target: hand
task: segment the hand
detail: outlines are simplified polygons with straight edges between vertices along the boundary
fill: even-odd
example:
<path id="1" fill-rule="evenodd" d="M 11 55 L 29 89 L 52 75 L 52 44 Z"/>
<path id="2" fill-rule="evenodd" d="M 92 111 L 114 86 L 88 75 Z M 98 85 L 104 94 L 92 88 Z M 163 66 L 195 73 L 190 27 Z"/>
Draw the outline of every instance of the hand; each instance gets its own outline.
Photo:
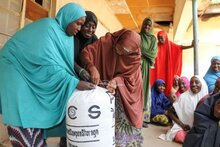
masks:
<path id="1" fill-rule="evenodd" d="M 81 79 L 85 81 L 89 81 L 90 79 L 90 75 L 85 69 L 81 68 L 79 72 L 79 75 Z"/>
<path id="2" fill-rule="evenodd" d="M 191 47 L 194 47 L 194 40 L 192 40 Z"/>
<path id="3" fill-rule="evenodd" d="M 100 75 L 98 71 L 95 66 L 93 66 L 89 68 L 90 74 L 91 74 L 90 78 L 91 82 L 95 84 L 95 85 L 99 85 L 98 84 L 100 80 Z"/>
<path id="4" fill-rule="evenodd" d="M 115 80 L 113 80 L 109 81 L 109 82 L 106 88 L 108 88 L 106 89 L 114 95 L 115 93 L 116 87 L 117 89 L 117 84 Z"/>
<path id="5" fill-rule="evenodd" d="M 95 88 L 95 85 L 89 82 L 83 81 L 79 81 L 79 82 L 76 88 L 79 90 L 90 90 Z"/>
<path id="6" fill-rule="evenodd" d="M 189 131 L 190 130 L 190 126 L 185 124 L 184 124 L 182 128 L 184 131 Z"/>
<path id="7" fill-rule="evenodd" d="M 171 94 L 169 98 L 170 98 L 171 103 L 175 102 L 177 100 L 177 96 L 175 94 Z"/>

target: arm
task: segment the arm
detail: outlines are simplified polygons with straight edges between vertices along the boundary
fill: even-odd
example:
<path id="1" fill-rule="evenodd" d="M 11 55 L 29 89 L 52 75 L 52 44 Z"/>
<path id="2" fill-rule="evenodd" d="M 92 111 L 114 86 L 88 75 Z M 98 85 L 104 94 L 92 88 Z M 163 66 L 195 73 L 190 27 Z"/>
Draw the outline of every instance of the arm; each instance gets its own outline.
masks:
<path id="1" fill-rule="evenodd" d="M 74 68 L 76 72 L 77 72 L 81 79 L 85 81 L 89 81 L 90 79 L 90 75 L 85 69 L 81 67 L 76 63 L 74 63 Z"/>
<path id="2" fill-rule="evenodd" d="M 89 72 L 91 76 L 90 75 L 90 79 L 96 86 L 99 83 L 100 79 L 100 75 L 98 70 L 97 67 L 99 64 L 99 46 L 100 48 L 99 43 L 100 41 L 99 40 L 95 42 L 94 43 L 89 45 L 84 48 L 80 54 L 80 60 L 83 67 Z"/>
<path id="3" fill-rule="evenodd" d="M 185 124 L 181 121 L 179 119 L 176 115 L 175 112 L 174 108 L 172 106 L 164 113 L 176 123 L 185 131 L 186 131 L 190 130 L 190 126 Z"/>
<path id="4" fill-rule="evenodd" d="M 194 47 L 194 39 L 191 44 L 191 45 L 187 46 L 183 46 L 182 44 L 182 49 L 188 49 Z"/>

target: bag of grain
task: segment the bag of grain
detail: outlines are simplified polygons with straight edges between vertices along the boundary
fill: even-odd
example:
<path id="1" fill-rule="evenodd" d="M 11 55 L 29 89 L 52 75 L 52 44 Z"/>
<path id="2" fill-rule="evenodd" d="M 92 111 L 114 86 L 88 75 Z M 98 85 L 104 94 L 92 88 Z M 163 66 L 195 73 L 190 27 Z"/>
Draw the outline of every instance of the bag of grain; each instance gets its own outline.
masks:
<path id="1" fill-rule="evenodd" d="M 66 117 L 67 141 L 67 145 L 70 147 L 115 147 L 115 97 L 105 89 L 97 86 L 96 89 L 83 91 L 75 90 L 72 95 L 67 104 Z"/>

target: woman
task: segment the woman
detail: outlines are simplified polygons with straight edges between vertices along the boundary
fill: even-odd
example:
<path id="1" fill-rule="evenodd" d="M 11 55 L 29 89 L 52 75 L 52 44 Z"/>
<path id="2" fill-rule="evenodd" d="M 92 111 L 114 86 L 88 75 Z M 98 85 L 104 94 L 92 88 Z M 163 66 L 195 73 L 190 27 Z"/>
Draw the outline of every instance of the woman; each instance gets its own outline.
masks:
<path id="1" fill-rule="evenodd" d="M 220 92 L 220 77 L 216 80 L 215 85 L 213 92 L 210 93 L 205 96 L 198 102 L 197 107 L 201 104 L 208 98 L 219 92 Z"/>
<path id="2" fill-rule="evenodd" d="M 197 76 L 193 76 L 190 80 L 190 89 L 182 94 L 181 94 L 179 98 L 175 103 L 174 101 L 173 105 L 176 115 L 179 117 L 177 118 L 171 110 L 170 112 L 171 108 L 168 112 L 168 116 L 175 122 L 173 126 L 168 132 L 165 136 L 164 140 L 174 140 L 178 142 L 183 143 L 184 140 L 186 135 L 186 131 L 187 131 L 192 127 L 193 123 L 193 114 L 199 100 L 208 93 L 208 89 L 205 83 L 205 81 Z"/>
<path id="3" fill-rule="evenodd" d="M 166 85 L 165 95 L 170 97 L 172 86 L 174 74 L 175 75 L 181 76 L 182 66 L 182 51 L 183 49 L 187 49 L 193 47 L 194 42 L 189 46 L 178 45 L 169 40 L 166 32 L 162 31 L 160 31 L 157 33 L 158 43 L 158 53 L 155 64 L 155 68 L 150 70 L 151 74 L 150 83 L 153 84 L 153 82 L 157 79 L 162 79 L 165 81 Z"/>
<path id="4" fill-rule="evenodd" d="M 74 46 L 75 63 L 74 68 L 77 72 L 77 73 L 81 79 L 88 81 L 89 81 L 90 76 L 88 72 L 80 66 L 79 54 L 83 49 L 86 46 L 93 43 L 94 42 L 98 39 L 96 35 L 95 36 L 96 27 L 97 29 L 98 20 L 96 16 L 93 12 L 89 11 L 86 11 L 86 20 L 80 31 L 77 33 L 75 39 L 74 37 L 74 42 L 75 48 Z"/>
<path id="5" fill-rule="evenodd" d="M 178 97 L 183 93 L 187 91 L 190 87 L 190 82 L 187 77 L 183 76 L 179 78 L 178 83 L 179 87 L 178 85 L 179 88 L 177 92 L 176 93 L 177 97 Z"/>
<path id="6" fill-rule="evenodd" d="M 183 76 L 179 78 L 178 81 L 178 90 L 174 93 L 172 93 L 170 99 L 173 101 L 171 102 L 175 102 L 177 99 L 178 101 L 178 99 L 182 93 L 186 92 L 190 87 L 190 83 L 187 77 Z"/>
<path id="7" fill-rule="evenodd" d="M 81 79 L 85 81 L 89 81 L 90 80 L 90 76 L 88 72 L 84 69 L 81 66 L 79 59 L 79 55 L 80 53 L 83 49 L 86 46 L 93 43 L 94 42 L 98 39 L 96 35 L 95 36 L 96 27 L 97 29 L 98 20 L 96 16 L 93 12 L 89 11 L 85 11 L 86 15 L 86 19 L 85 22 L 82 26 L 80 31 L 78 32 L 74 38 L 74 57 L 75 61 L 74 64 L 74 68 L 77 74 L 80 78 Z M 61 137 L 60 143 L 60 147 L 66 147 L 66 137 Z M 65 127 L 65 124 L 64 122 L 64 126 Z M 56 131 L 60 131 L 60 128 L 59 130 Z M 64 128 L 64 130 L 66 129 Z"/>
<path id="8" fill-rule="evenodd" d="M 99 39 L 95 42 L 85 47 L 81 53 L 80 59 L 82 64 L 86 70 L 90 73 L 92 82 L 95 84 L 99 84 L 101 81 L 109 81 L 106 88 L 115 95 L 116 99 L 116 146 L 124 147 L 129 146 L 143 146 L 143 137 L 141 131 L 142 126 L 143 122 L 143 87 L 140 64 L 141 62 L 141 52 L 139 47 L 140 45 L 141 39 L 139 35 L 133 31 L 125 29 L 122 29 L 118 31 L 113 33 L 108 33 L 104 36 Z"/>
<path id="9" fill-rule="evenodd" d="M 178 93 L 177 92 L 179 88 L 179 86 L 178 82 L 180 77 L 178 75 L 174 75 L 172 87 L 171 91 L 171 95 L 172 94 Z"/>
<path id="10" fill-rule="evenodd" d="M 143 82 L 144 92 L 144 127 L 147 127 L 147 123 L 151 122 L 150 121 L 151 104 L 150 89 L 150 67 L 154 66 L 155 60 L 157 53 L 157 44 L 156 37 L 152 34 L 153 28 L 153 21 L 152 19 L 147 17 L 148 18 L 145 18 L 142 24 L 140 35 L 141 35 L 141 44 L 142 62 L 141 66 Z"/>
<path id="11" fill-rule="evenodd" d="M 151 91 L 152 104 L 151 109 L 151 118 L 152 122 L 157 123 L 161 125 L 168 125 L 170 123 L 169 118 L 165 115 L 165 111 L 171 106 L 171 102 L 168 99 L 164 94 L 165 86 L 165 82 L 162 80 L 159 79 L 155 81 Z"/>
<path id="12" fill-rule="evenodd" d="M 183 144 L 183 147 L 209 147 L 207 146 L 214 147 L 219 147 L 220 145 L 220 129 L 219 125 L 220 117 L 220 94 L 218 91 L 218 93 L 211 96 L 207 99 L 206 99 L 204 103 L 203 103 L 198 107 L 196 109 L 194 113 L 194 121 L 193 128 L 188 132 L 185 140 Z"/>
<path id="13" fill-rule="evenodd" d="M 210 94 L 213 90 L 215 85 L 215 83 L 218 77 L 220 77 L 220 56 L 214 56 L 213 58 L 212 56 L 211 63 L 211 64 L 209 68 L 204 77 L 204 81 L 205 80 L 208 87 L 209 92 Z"/>
<path id="14" fill-rule="evenodd" d="M 85 21 L 85 12 L 80 5 L 73 3 L 69 3 L 62 7 L 55 18 L 45 18 L 34 22 L 26 26 L 15 34 L 5 45 L 0 52 L 0 94 L 2 110 L 3 123 L 7 125 L 10 140 L 13 146 L 47 146 L 43 139 L 42 131 L 43 129 L 52 127 L 60 123 L 64 118 L 67 101 L 76 87 L 81 90 L 91 89 L 94 88 L 94 84 L 88 82 L 80 81 L 75 77 L 75 73 L 73 69 L 73 35 L 76 35 Z"/>

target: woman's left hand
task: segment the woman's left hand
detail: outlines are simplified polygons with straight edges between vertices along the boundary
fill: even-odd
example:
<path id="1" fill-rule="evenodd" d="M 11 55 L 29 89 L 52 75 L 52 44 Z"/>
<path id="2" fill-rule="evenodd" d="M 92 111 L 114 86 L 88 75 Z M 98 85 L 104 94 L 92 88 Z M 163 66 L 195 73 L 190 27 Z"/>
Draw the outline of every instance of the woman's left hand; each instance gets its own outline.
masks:
<path id="1" fill-rule="evenodd" d="M 117 89 L 117 84 L 115 80 L 114 79 L 110 81 L 109 82 L 106 88 L 108 88 L 106 89 L 114 95 L 115 93 L 116 87 Z"/>

